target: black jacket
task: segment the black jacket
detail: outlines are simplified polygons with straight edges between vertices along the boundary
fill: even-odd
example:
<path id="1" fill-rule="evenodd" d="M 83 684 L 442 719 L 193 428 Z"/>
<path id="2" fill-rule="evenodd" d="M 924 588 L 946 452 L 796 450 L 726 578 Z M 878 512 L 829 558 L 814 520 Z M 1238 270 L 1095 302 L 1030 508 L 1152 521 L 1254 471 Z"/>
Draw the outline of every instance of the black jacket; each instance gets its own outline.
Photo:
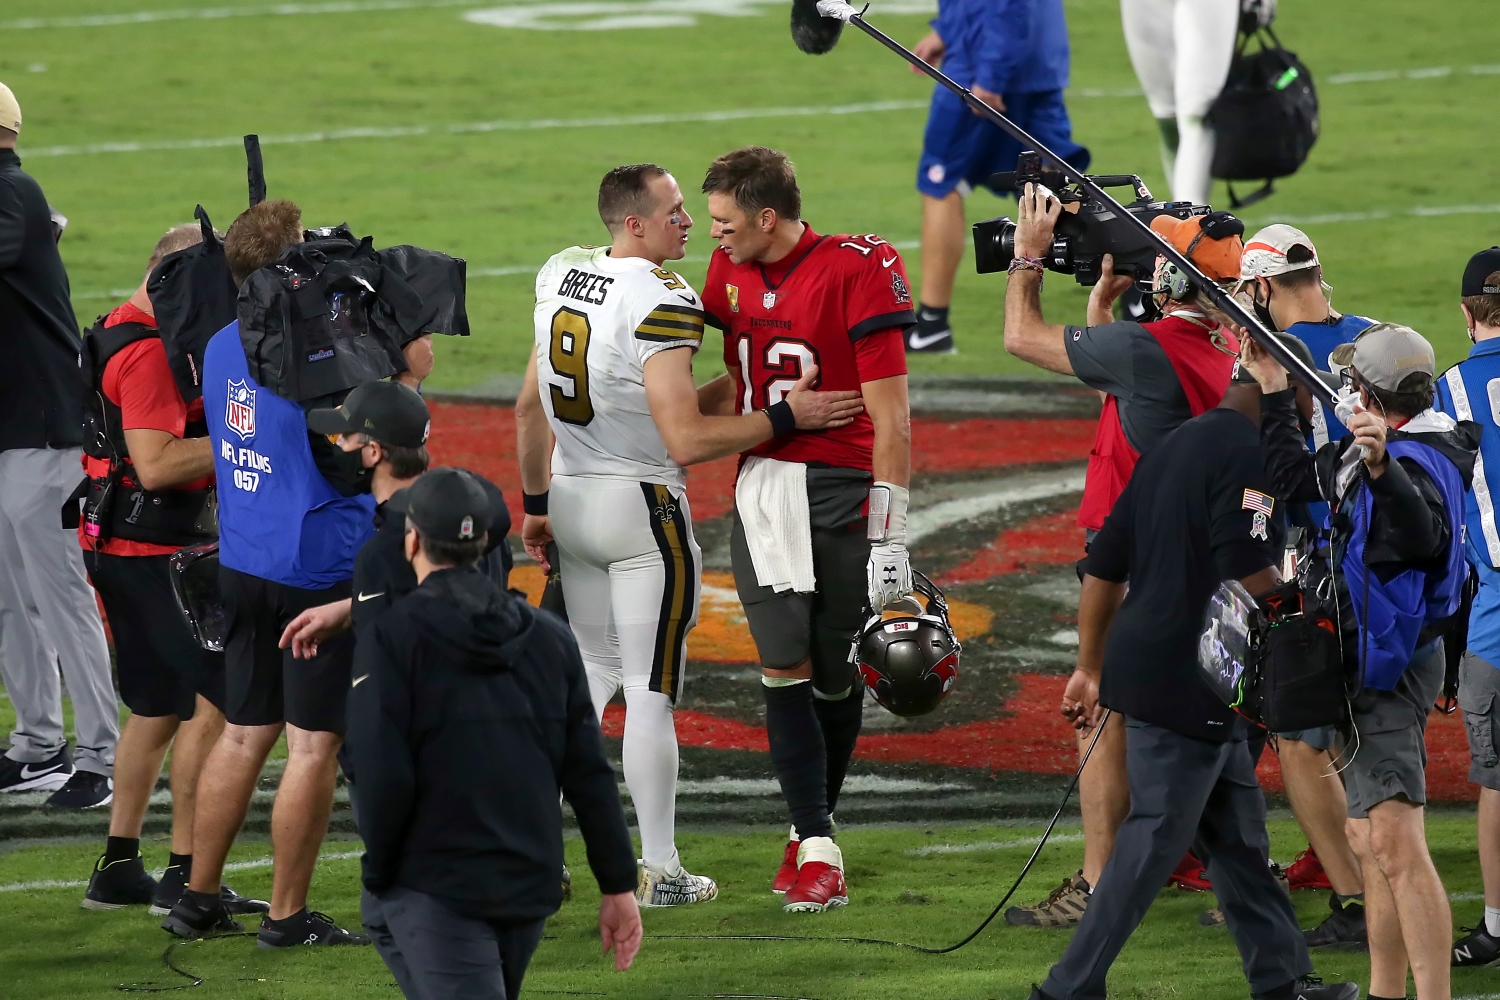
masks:
<path id="1" fill-rule="evenodd" d="M 376 895 L 397 884 L 436 896 L 460 914 L 483 919 L 530 920 L 552 915 L 561 904 L 560 872 L 564 861 L 559 790 L 573 807 L 596 879 L 604 893 L 630 892 L 636 885 L 636 864 L 613 771 L 607 759 L 576 642 L 566 624 L 501 590 L 477 568 L 436 571 L 378 620 L 357 642 L 349 704 L 349 738 L 358 775 L 359 829 L 366 844 L 362 882 Z"/>
<path id="2" fill-rule="evenodd" d="M 0 393 L 0 451 L 25 448 L 76 447 L 83 443 L 82 400 L 85 389 L 78 362 L 81 338 L 71 303 L 68 278 L 58 250 L 47 200 L 36 181 L 20 169 L 20 160 L 13 150 L 0 149 L 0 372 L 4 372 L 5 388 Z"/>

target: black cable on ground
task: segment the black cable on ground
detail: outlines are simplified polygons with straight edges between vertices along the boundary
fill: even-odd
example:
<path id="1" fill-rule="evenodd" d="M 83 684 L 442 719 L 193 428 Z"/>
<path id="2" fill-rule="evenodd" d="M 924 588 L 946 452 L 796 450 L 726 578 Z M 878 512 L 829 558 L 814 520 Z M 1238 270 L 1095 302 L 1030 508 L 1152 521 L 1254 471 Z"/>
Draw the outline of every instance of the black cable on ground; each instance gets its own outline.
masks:
<path id="1" fill-rule="evenodd" d="M 187 983 L 165 986 L 149 983 L 118 984 L 114 988 L 121 992 L 162 993 L 189 989 L 202 985 L 206 979 L 179 967 L 173 961 L 174 953 L 178 948 L 201 941 L 219 940 L 233 938 L 253 937 L 251 932 L 237 932 L 225 934 L 213 935 L 195 939 L 174 939 L 162 953 L 162 962 L 170 972 L 189 981 Z"/>
<path id="2" fill-rule="evenodd" d="M 664 940 L 779 941 L 784 942 L 818 942 L 877 945 L 905 949 L 924 954 L 940 955 L 954 952 L 971 942 L 998 916 L 1017 890 L 1035 863 L 1051 835 L 1080 780 L 1082 772 L 1112 712 L 1106 710 L 1081 759 L 1078 767 L 1042 836 L 1010 888 L 988 915 L 971 933 L 953 945 L 936 948 L 889 940 L 847 936 L 834 937 L 789 935 L 727 935 L 705 934 L 669 934 L 647 935 L 649 939 Z"/>

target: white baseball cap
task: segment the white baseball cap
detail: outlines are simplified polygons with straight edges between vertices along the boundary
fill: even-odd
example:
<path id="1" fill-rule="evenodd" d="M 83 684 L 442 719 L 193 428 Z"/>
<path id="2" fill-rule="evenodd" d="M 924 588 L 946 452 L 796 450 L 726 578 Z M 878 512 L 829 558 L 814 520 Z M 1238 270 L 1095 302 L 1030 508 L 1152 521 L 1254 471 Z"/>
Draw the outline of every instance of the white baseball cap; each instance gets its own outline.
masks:
<path id="1" fill-rule="evenodd" d="M 21 109 L 11 89 L 0 81 L 0 127 L 6 128 L 19 133 L 21 129 L 22 120 Z"/>
<path id="2" fill-rule="evenodd" d="M 1269 277 L 1316 266 L 1320 263 L 1314 244 L 1304 232 L 1290 225 L 1275 224 L 1262 229 L 1245 241 L 1241 264 L 1241 282 L 1247 282 L 1259 277 Z M 1289 250 L 1300 245 L 1310 254 L 1310 260 L 1288 261 Z"/>

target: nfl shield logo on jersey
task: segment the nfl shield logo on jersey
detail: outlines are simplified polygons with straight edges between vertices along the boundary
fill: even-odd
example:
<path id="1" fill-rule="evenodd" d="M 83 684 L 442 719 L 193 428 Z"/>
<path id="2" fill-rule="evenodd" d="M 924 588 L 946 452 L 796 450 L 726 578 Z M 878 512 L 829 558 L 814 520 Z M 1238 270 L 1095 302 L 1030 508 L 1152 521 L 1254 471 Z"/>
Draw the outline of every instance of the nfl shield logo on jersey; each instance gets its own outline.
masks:
<path id="1" fill-rule="evenodd" d="M 725 288 L 728 302 L 731 312 L 735 313 L 739 313 L 739 290 L 738 286 L 726 283 Z"/>
<path id="2" fill-rule="evenodd" d="M 768 310 L 775 306 L 777 299 L 776 292 L 768 291 L 763 294 L 763 307 Z"/>
<path id="3" fill-rule="evenodd" d="M 248 386 L 244 380 L 234 381 L 227 381 L 227 397 L 225 419 L 226 426 L 242 439 L 247 439 L 254 436 L 256 428 L 255 401 L 256 390 Z"/>

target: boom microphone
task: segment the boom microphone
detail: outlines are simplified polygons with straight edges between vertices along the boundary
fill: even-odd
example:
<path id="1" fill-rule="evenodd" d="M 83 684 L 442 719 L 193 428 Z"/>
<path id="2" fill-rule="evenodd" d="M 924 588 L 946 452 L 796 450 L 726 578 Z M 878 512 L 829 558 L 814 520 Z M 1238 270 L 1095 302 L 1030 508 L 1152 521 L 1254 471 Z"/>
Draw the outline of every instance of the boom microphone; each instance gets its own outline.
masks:
<path id="1" fill-rule="evenodd" d="M 1318 377 L 1317 373 L 1283 345 L 1251 313 L 1166 240 L 1107 193 L 1096 179 L 1085 175 L 1001 113 L 987 105 L 967 89 L 865 20 L 862 12 L 843 0 L 793 0 L 792 19 L 793 38 L 799 49 L 814 54 L 826 53 L 837 43 L 843 23 L 851 23 L 959 97 L 972 111 L 996 125 L 1020 143 L 1022 149 L 1035 151 L 1102 206 L 1115 209 L 1123 224 L 1132 227 L 1181 271 L 1210 301 L 1236 324 L 1244 329 L 1271 357 L 1331 408 L 1335 402 L 1334 392 Z M 833 25 L 832 29 L 812 21 L 814 15 Z"/>
<path id="2" fill-rule="evenodd" d="M 833 49 L 840 39 L 844 21 L 836 17 L 824 17 L 817 0 L 793 0 L 791 15 L 791 32 L 795 45 L 805 53 L 817 55 L 825 54 Z"/>

